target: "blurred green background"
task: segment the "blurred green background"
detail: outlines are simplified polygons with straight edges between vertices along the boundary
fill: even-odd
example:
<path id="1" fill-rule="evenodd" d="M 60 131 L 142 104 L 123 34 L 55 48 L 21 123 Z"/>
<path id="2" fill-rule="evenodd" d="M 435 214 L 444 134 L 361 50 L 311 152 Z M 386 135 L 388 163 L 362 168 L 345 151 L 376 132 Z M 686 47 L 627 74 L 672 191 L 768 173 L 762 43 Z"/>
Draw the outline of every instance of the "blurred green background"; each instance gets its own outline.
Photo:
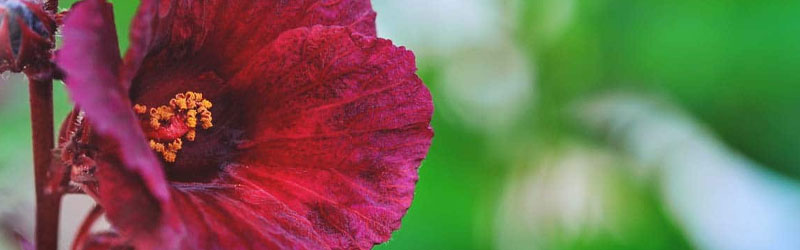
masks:
<path id="1" fill-rule="evenodd" d="M 800 116 L 800 2 L 772 0 L 754 1 L 728 0 L 711 1 L 557 0 L 374 0 L 380 35 L 416 51 L 419 74 L 432 91 L 436 108 L 433 124 L 436 134 L 431 150 L 421 169 L 414 203 L 393 239 L 375 249 L 800 249 Z M 12 76 L 9 84 L 0 85 L 0 195 L 0 215 L 25 222 L 32 216 L 13 212 L 31 208 L 33 196 L 26 84 Z M 126 48 L 128 27 L 139 1 L 113 1 L 122 49 Z M 56 89 L 56 121 L 64 117 L 70 105 L 60 85 Z M 75 1 L 61 1 L 62 9 Z M 65 217 L 82 217 L 81 211 Z M 62 243 L 73 237 L 64 233 Z"/>

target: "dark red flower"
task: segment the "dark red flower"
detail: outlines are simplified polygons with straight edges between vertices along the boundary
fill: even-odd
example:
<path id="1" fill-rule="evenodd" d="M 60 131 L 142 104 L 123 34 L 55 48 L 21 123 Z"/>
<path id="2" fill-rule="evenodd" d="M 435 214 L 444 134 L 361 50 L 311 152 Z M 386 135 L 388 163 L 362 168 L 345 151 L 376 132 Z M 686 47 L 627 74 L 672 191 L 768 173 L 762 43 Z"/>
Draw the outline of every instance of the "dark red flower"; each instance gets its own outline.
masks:
<path id="1" fill-rule="evenodd" d="M 67 87 L 78 108 L 63 125 L 60 140 L 63 162 L 73 168 L 72 178 L 102 206 L 115 231 L 80 240 L 86 248 L 115 247 L 201 249 L 363 249 L 388 240 L 411 204 L 418 168 L 429 147 L 433 135 L 429 125 L 433 109 L 430 93 L 417 76 L 413 53 L 376 36 L 373 11 L 368 0 L 272 0 L 256 1 L 234 0 L 143 0 L 133 23 L 130 48 L 122 61 L 119 56 L 110 4 L 102 0 L 86 0 L 72 7 L 63 27 L 64 44 L 55 61 L 65 74 Z"/>

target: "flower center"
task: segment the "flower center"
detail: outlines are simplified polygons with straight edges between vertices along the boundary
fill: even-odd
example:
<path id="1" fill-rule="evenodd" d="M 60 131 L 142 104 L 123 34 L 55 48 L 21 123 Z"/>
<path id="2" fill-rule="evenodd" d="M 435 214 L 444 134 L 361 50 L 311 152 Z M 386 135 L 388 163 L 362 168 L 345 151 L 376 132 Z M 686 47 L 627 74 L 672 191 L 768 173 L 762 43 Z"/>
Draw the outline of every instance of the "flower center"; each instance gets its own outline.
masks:
<path id="1" fill-rule="evenodd" d="M 151 148 L 162 155 L 165 161 L 170 163 L 175 162 L 178 153 L 183 147 L 182 137 L 190 142 L 195 140 L 196 136 L 196 129 L 199 124 L 204 130 L 213 127 L 212 120 L 212 114 L 210 110 L 213 105 L 209 100 L 203 98 L 203 94 L 189 91 L 185 93 L 180 93 L 170 100 L 168 105 L 148 108 L 147 106 L 139 104 L 134 105 L 133 109 L 139 115 L 142 120 L 142 126 L 148 138 Z"/>

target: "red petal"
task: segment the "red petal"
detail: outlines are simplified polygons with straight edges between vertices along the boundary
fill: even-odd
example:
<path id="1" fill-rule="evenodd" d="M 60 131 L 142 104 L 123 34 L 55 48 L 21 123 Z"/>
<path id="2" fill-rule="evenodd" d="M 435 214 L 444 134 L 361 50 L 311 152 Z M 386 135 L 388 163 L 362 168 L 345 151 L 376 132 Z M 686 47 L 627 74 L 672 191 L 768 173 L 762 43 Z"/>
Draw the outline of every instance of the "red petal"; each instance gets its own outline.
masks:
<path id="1" fill-rule="evenodd" d="M 231 102 L 215 104 L 216 113 L 241 112 L 245 141 L 240 142 L 238 156 L 224 168 L 224 177 L 211 184 L 188 184 L 177 189 L 184 195 L 174 193 L 178 210 L 183 211 L 189 235 L 202 235 L 193 247 L 204 248 L 222 246 L 229 248 L 243 247 L 292 248 L 368 248 L 389 238 L 410 205 L 418 176 L 417 170 L 431 143 L 432 133 L 429 127 L 433 108 L 430 93 L 415 74 L 414 57 L 410 51 L 393 46 L 390 41 L 361 36 L 349 29 L 317 26 L 312 29 L 304 28 L 288 31 L 257 55 L 248 67 L 231 80 Z"/>
<path id="2" fill-rule="evenodd" d="M 145 142 L 144 135 L 132 110 L 126 92 L 118 81 L 118 72 L 121 61 L 118 48 L 111 5 L 103 0 L 86 0 L 75 5 L 65 19 L 63 31 L 64 43 L 63 47 L 58 53 L 56 61 L 59 67 L 65 72 L 67 88 L 72 98 L 92 122 L 93 128 L 102 135 L 113 138 L 122 153 L 127 171 L 131 171 L 141 177 L 154 197 L 163 201 L 168 200 L 167 186 L 161 166 Z M 108 167 L 116 171 L 122 171 L 118 165 Z"/>
<path id="3" fill-rule="evenodd" d="M 319 24 L 349 26 L 367 35 L 375 35 L 375 15 L 369 0 L 302 0 L 282 1 L 276 0 L 256 1 L 234 0 L 187 1 L 169 0 L 144 0 L 133 22 L 131 34 L 131 47 L 126 56 L 126 81 L 137 76 L 132 72 L 141 72 L 134 84 L 133 93 L 134 100 L 152 87 L 171 81 L 171 75 L 197 74 L 212 70 L 223 78 L 226 78 L 245 65 L 256 52 L 284 31 L 300 27 L 308 27 Z M 173 72 L 165 76 L 164 71 Z"/>
<path id="4" fill-rule="evenodd" d="M 119 229 L 121 234 L 127 238 L 139 237 L 140 241 L 139 245 L 148 244 L 153 244 L 161 239 L 157 233 L 164 222 L 172 218 L 164 218 L 163 204 L 153 198 L 145 187 L 140 175 L 118 169 L 125 164 L 116 160 L 117 151 L 109 149 L 105 142 L 98 145 L 105 149 L 98 155 L 96 176 L 98 184 L 98 190 L 96 196 L 97 202 L 107 211 L 106 215 L 112 225 Z"/>

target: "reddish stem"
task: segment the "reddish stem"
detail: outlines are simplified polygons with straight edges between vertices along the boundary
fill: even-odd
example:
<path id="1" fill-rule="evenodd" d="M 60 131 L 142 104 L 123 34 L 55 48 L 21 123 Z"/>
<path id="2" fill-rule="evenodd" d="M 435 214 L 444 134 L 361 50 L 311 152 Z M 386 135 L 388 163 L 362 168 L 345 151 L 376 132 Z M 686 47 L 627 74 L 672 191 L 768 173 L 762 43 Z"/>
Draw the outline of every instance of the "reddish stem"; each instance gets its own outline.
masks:
<path id="1" fill-rule="evenodd" d="M 99 217 L 101 216 L 104 211 L 99 205 L 96 205 L 90 212 L 84 220 L 82 224 L 77 232 L 76 236 L 71 248 L 73 250 L 82 249 L 91 232 L 91 228 Z"/>
<path id="2" fill-rule="evenodd" d="M 36 197 L 36 217 L 35 240 L 37 249 L 42 250 L 57 250 L 59 217 L 61 194 L 57 192 L 47 192 L 46 188 L 51 162 L 52 150 L 54 146 L 53 113 L 52 88 L 52 80 L 35 80 L 31 79 L 29 85 L 31 116 L 33 140 L 33 149 Z"/>

